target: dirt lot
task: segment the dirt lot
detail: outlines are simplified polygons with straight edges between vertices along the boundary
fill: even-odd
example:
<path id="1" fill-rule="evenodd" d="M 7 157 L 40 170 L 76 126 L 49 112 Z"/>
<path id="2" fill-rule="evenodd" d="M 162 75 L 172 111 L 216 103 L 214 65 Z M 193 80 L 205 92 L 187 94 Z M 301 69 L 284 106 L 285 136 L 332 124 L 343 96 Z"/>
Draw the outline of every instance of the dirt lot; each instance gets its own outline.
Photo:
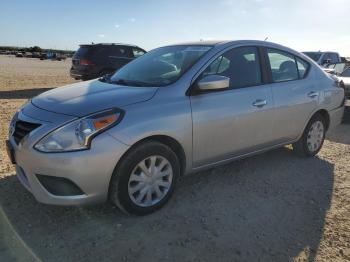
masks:
<path id="1" fill-rule="evenodd" d="M 19 106 L 29 98 L 45 90 L 72 82 L 68 75 L 70 61 L 58 62 L 0 56 L 0 114 L 1 118 L 0 145 L 0 261 L 12 260 L 31 261 L 40 259 L 44 261 L 92 261 L 96 260 L 117 261 L 293 261 L 350 261 L 350 103 L 347 107 L 345 123 L 330 133 L 320 154 L 314 158 L 304 159 L 296 157 L 288 146 L 283 148 L 194 175 L 182 178 L 173 199 L 160 212 L 144 217 L 128 217 L 109 204 L 89 207 L 58 207 L 39 204 L 19 183 L 5 153 L 4 143 L 10 118 Z"/>

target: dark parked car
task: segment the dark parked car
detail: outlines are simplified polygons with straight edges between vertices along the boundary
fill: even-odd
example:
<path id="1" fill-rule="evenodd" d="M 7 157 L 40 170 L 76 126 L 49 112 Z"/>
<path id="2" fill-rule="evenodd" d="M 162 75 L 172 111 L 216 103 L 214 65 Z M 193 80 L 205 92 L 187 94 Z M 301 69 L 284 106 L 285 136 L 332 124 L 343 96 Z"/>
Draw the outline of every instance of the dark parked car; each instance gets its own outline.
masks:
<path id="1" fill-rule="evenodd" d="M 137 46 L 122 44 L 103 44 L 95 44 L 81 45 L 74 55 L 72 61 L 72 66 L 70 72 L 70 74 L 73 78 L 78 79 L 87 80 L 96 78 L 102 76 L 106 74 L 110 74 L 114 72 L 132 60 L 146 53 L 146 51 Z"/>
<path id="2" fill-rule="evenodd" d="M 317 52 L 311 51 L 313 52 L 303 52 L 304 54 L 308 56 L 320 65 L 326 65 L 332 63 L 339 63 L 341 62 L 341 58 L 338 52 L 323 52 L 319 51 Z"/>

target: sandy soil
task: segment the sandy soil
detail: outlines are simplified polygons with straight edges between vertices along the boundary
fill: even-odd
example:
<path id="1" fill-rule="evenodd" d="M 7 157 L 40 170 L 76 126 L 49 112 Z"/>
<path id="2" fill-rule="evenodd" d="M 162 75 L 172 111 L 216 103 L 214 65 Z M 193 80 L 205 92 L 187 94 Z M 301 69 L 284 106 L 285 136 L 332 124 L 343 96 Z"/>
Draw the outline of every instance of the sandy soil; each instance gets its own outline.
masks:
<path id="1" fill-rule="evenodd" d="M 31 97 L 50 88 L 73 82 L 68 75 L 70 61 L 58 62 L 0 56 L 0 155 L 0 261 L 34 261 L 40 259 L 44 261 L 92 261 L 96 260 L 113 261 L 293 261 L 350 261 L 350 103 L 347 107 L 345 123 L 331 132 L 320 154 L 314 158 L 304 159 L 295 156 L 289 146 L 194 175 L 182 178 L 172 200 L 160 212 L 144 217 L 130 217 L 123 214 L 108 203 L 90 207 L 59 207 L 40 204 L 23 188 L 17 179 L 4 151 L 4 146 L 9 120 L 18 107 Z"/>

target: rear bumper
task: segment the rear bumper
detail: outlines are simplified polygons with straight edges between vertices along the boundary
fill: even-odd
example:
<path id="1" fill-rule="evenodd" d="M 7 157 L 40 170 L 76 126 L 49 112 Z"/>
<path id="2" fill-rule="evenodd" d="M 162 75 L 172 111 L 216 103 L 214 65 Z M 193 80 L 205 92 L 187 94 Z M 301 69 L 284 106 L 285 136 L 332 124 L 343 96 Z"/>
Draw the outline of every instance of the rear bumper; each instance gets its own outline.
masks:
<path id="1" fill-rule="evenodd" d="M 71 70 L 70 75 L 71 77 L 75 79 L 82 79 L 83 77 L 84 76 L 75 72 L 72 72 Z"/>
<path id="2" fill-rule="evenodd" d="M 91 68 L 88 67 L 80 69 L 75 69 L 71 68 L 70 71 L 70 75 L 72 78 L 79 79 L 89 80 L 92 79 L 99 77 L 99 73 L 95 68 Z"/>
<path id="3" fill-rule="evenodd" d="M 342 106 L 333 110 L 329 111 L 330 118 L 330 122 L 329 129 L 330 130 L 337 126 L 341 124 L 343 118 L 344 112 L 344 106 Z"/>

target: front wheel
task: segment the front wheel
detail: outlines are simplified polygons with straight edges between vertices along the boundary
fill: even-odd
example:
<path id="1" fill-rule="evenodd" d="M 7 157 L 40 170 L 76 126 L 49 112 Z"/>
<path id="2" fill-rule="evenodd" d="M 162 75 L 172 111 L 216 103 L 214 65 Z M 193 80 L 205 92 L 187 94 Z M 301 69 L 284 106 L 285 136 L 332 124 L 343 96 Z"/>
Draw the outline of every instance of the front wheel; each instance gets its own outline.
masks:
<path id="1" fill-rule="evenodd" d="M 121 209 L 127 213 L 139 215 L 144 215 L 155 211 L 163 206 L 170 198 L 174 190 L 176 181 L 180 173 L 180 167 L 178 159 L 175 153 L 167 146 L 158 142 L 150 141 L 141 144 L 132 149 L 120 162 L 113 175 L 111 182 L 109 196 L 111 201 Z"/>
<path id="2" fill-rule="evenodd" d="M 304 157 L 308 157 L 316 155 L 321 149 L 324 142 L 326 130 L 326 123 L 324 118 L 321 114 L 317 114 L 313 116 L 306 127 L 302 136 L 297 142 L 293 144 L 293 150 L 299 155 Z"/>

